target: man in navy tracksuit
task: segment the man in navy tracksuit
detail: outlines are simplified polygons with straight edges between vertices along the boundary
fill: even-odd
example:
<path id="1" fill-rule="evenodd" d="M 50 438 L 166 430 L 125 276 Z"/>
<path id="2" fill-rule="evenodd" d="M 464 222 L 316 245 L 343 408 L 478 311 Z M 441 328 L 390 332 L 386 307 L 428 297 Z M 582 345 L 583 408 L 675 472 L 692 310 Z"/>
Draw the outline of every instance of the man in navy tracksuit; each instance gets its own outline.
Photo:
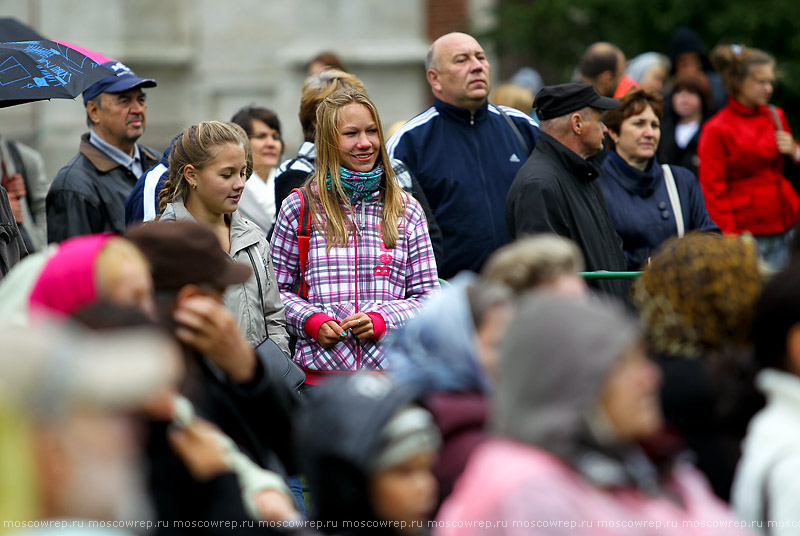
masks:
<path id="1" fill-rule="evenodd" d="M 478 271 L 492 252 L 509 241 L 504 220 L 505 198 L 514 177 L 534 147 L 538 136 L 538 127 L 535 121 L 520 111 L 487 103 L 490 90 L 490 66 L 481 45 L 470 35 L 452 32 L 441 37 L 432 44 L 426 59 L 427 78 L 435 98 L 433 106 L 404 125 L 390 139 L 387 145 L 391 157 L 402 160 L 421 185 L 443 234 L 443 261 L 439 267 L 439 277 L 450 278 L 463 269 Z"/>

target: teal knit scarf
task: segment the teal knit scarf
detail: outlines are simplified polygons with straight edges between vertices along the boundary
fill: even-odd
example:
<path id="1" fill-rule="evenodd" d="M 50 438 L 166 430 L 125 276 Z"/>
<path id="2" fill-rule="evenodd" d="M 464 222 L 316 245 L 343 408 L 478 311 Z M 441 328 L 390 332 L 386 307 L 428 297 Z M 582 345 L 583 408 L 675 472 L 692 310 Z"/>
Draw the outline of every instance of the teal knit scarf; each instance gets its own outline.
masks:
<path id="1" fill-rule="evenodd" d="M 380 188 L 382 179 L 384 174 L 383 166 L 379 166 L 368 172 L 359 172 L 340 167 L 340 181 L 345 194 L 348 196 L 351 203 L 357 203 L 369 197 Z M 331 175 L 329 171 L 326 180 L 326 187 L 329 191 L 333 189 Z"/>

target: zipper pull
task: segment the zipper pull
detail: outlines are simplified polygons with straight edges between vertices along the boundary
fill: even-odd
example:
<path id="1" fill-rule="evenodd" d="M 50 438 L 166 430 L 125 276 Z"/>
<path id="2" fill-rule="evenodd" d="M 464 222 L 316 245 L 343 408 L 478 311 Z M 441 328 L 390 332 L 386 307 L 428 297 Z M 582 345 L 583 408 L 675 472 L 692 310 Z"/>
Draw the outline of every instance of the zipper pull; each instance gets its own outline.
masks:
<path id="1" fill-rule="evenodd" d="M 365 207 L 365 203 L 362 199 L 361 208 L 362 212 L 361 216 L 361 224 L 362 230 L 366 230 L 366 222 Z"/>
<path id="2" fill-rule="evenodd" d="M 352 214 L 352 221 L 354 232 L 354 237 L 361 237 L 361 228 L 362 226 L 359 220 L 358 209 L 354 207 Z"/>

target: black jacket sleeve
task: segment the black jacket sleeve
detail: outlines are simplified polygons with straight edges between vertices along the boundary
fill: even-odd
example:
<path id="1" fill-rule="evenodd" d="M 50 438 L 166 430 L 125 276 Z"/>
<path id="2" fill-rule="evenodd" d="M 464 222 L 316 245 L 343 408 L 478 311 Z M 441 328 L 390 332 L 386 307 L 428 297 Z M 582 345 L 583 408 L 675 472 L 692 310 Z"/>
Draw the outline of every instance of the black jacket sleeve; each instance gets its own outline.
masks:
<path id="1" fill-rule="evenodd" d="M 46 198 L 47 214 L 47 243 L 60 242 L 70 237 L 100 232 L 104 230 L 103 216 L 100 210 L 79 193 L 61 189 L 51 189 Z"/>
<path id="2" fill-rule="evenodd" d="M 275 178 L 275 201 L 276 211 L 275 218 L 280 210 L 282 203 L 293 189 L 302 187 L 309 175 L 306 171 L 289 169 Z"/>

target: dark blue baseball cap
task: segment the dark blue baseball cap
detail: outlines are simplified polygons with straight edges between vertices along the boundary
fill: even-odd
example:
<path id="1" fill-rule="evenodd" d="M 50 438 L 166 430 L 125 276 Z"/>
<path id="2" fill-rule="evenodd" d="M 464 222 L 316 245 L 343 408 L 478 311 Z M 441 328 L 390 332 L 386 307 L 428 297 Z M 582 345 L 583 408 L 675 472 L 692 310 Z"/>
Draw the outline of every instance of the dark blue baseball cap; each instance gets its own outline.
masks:
<path id="1" fill-rule="evenodd" d="M 116 75 L 104 78 L 92 85 L 83 92 L 84 106 L 90 100 L 102 93 L 119 93 L 135 87 L 156 87 L 157 83 L 154 79 L 140 78 L 129 67 L 118 61 L 109 61 L 102 64 L 104 66 L 114 71 Z"/>

